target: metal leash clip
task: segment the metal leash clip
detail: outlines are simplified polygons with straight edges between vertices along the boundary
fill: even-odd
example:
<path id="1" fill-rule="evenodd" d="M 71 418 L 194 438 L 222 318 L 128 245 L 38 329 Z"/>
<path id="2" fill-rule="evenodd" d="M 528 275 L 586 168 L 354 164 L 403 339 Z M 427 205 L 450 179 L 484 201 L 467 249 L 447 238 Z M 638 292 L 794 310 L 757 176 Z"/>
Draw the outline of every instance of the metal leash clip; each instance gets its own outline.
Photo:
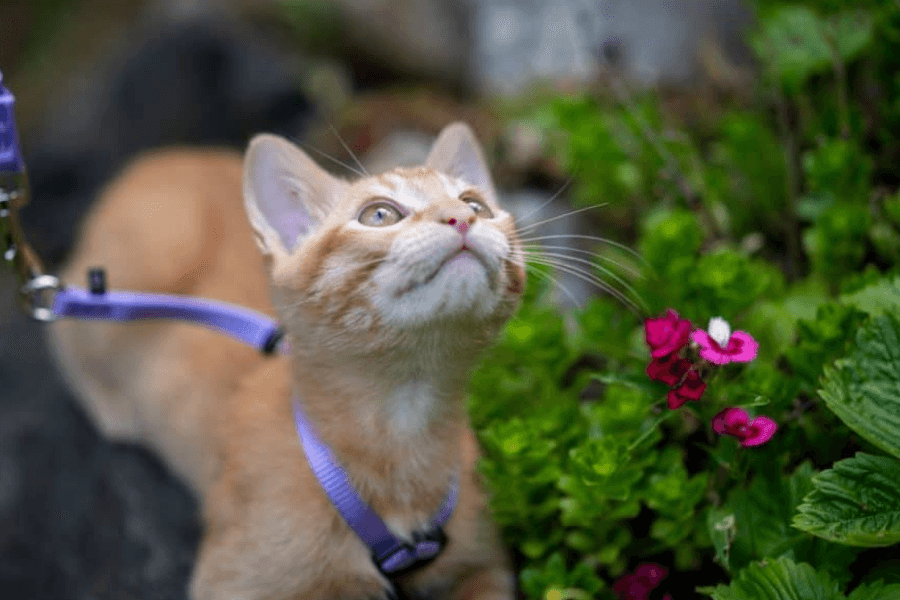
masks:
<path id="1" fill-rule="evenodd" d="M 34 251 L 26 242 L 17 211 L 29 202 L 28 183 L 20 150 L 14 115 L 14 97 L 3 85 L 2 73 L 0 73 L 0 242 L 4 260 L 12 267 L 17 279 L 20 301 L 26 311 L 36 320 L 49 321 L 54 319 L 52 307 L 55 294 L 63 287 L 57 277 L 45 273 L 40 261 Z"/>

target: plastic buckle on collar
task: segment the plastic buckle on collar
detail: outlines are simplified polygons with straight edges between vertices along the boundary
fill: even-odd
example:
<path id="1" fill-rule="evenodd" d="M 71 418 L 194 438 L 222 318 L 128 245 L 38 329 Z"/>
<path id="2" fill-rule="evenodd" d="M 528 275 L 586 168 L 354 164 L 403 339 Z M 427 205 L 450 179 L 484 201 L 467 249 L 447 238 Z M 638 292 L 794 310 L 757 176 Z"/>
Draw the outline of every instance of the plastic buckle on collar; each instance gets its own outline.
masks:
<path id="1" fill-rule="evenodd" d="M 380 558 L 373 553 L 373 562 L 382 574 L 391 579 L 408 573 L 421 568 L 435 560 L 443 550 L 447 543 L 447 537 L 442 527 L 436 527 L 426 532 L 413 532 L 413 543 L 401 542 L 400 546 L 389 552 L 387 556 Z"/>

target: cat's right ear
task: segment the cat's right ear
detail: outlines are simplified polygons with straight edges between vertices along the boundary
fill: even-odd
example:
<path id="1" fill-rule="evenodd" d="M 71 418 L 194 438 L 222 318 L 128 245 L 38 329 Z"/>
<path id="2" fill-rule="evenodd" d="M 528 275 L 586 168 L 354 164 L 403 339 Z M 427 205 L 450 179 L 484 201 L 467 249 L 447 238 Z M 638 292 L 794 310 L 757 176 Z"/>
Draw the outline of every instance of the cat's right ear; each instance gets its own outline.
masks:
<path id="1" fill-rule="evenodd" d="M 263 254 L 273 257 L 288 255 L 323 222 L 344 191 L 346 183 L 332 176 L 320 167 L 300 149 L 286 139 L 271 134 L 260 134 L 251 140 L 244 158 L 243 190 L 245 208 L 258 245 Z"/>

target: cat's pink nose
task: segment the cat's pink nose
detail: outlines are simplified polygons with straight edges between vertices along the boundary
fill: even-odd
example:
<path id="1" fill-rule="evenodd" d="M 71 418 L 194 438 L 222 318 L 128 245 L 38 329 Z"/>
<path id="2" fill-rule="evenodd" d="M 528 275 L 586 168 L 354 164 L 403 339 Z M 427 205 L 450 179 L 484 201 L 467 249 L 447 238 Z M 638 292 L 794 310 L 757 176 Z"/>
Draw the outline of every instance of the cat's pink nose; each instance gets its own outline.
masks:
<path id="1" fill-rule="evenodd" d="M 459 221 L 455 218 L 450 218 L 447 222 L 449 225 L 454 226 L 461 235 L 465 235 L 469 228 L 469 224 L 464 221 Z"/>

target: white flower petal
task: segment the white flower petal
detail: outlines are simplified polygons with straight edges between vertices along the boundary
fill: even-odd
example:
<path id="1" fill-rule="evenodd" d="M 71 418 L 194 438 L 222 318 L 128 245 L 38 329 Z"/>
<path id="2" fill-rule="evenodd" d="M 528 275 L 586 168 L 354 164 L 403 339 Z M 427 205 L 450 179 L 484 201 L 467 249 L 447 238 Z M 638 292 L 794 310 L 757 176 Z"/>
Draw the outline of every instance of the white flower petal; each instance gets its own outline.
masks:
<path id="1" fill-rule="evenodd" d="M 731 337 L 731 330 L 727 321 L 721 317 L 715 317 L 710 319 L 708 330 L 709 335 L 720 347 L 725 348 L 727 345 Z"/>

